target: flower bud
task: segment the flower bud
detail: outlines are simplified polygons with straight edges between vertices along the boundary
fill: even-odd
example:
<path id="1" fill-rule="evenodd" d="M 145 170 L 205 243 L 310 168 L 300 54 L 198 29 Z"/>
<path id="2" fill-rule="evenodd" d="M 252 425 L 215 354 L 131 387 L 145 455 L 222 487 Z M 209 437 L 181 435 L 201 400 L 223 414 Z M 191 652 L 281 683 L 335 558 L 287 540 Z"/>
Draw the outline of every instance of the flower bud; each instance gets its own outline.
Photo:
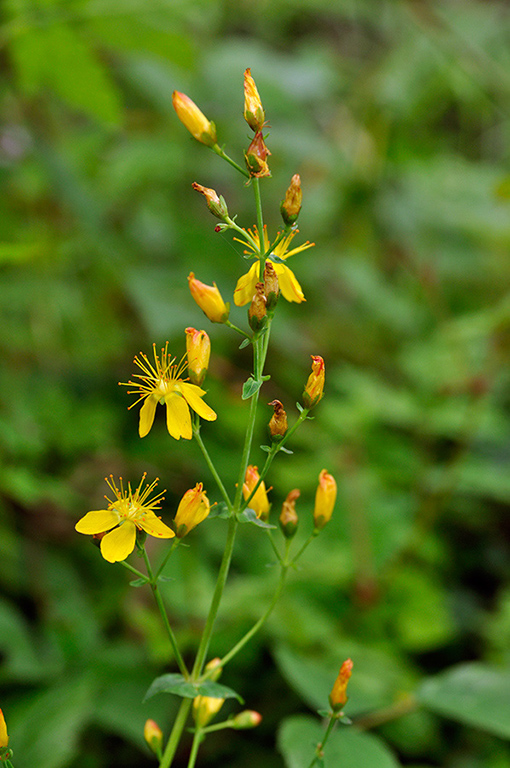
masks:
<path id="1" fill-rule="evenodd" d="M 347 685 L 351 676 L 352 672 L 353 663 L 351 659 L 347 659 L 342 665 L 329 697 L 330 704 L 334 712 L 339 712 L 346 703 L 348 699 L 346 693 Z"/>
<path id="2" fill-rule="evenodd" d="M 193 701 L 193 715 L 196 725 L 200 727 L 205 727 L 219 710 L 220 710 L 225 700 L 222 698 L 216 698 L 204 696 L 197 696 Z"/>
<path id="3" fill-rule="evenodd" d="M 220 665 L 221 660 L 218 656 L 208 662 L 205 667 L 205 670 L 212 673 L 207 676 L 207 680 L 217 681 L 222 673 L 223 669 Z"/>
<path id="4" fill-rule="evenodd" d="M 265 264 L 264 273 L 264 291 L 266 299 L 266 303 L 268 311 L 273 310 L 277 303 L 279 295 L 279 283 L 276 271 L 272 263 L 268 259 Z"/>
<path id="5" fill-rule="evenodd" d="M 282 511 L 280 515 L 279 521 L 282 532 L 287 539 L 292 538 L 296 533 L 298 522 L 298 518 L 295 506 L 296 500 L 300 495 L 300 491 L 297 489 L 293 489 L 288 495 L 282 506 Z"/>
<path id="6" fill-rule="evenodd" d="M 269 431 L 273 442 L 279 442 L 285 434 L 288 427 L 287 416 L 282 403 L 278 400 L 275 400 L 267 404 L 273 406 L 274 410 L 273 416 L 271 418 L 269 424 Z"/>
<path id="7" fill-rule="evenodd" d="M 250 710 L 246 710 L 237 714 L 233 719 L 231 724 L 234 729 L 246 729 L 255 727 L 259 725 L 262 719 L 262 715 L 255 711 Z"/>
<path id="8" fill-rule="evenodd" d="M 200 387 L 205 378 L 208 369 L 211 346 L 208 334 L 203 330 L 199 331 L 193 328 L 189 327 L 185 329 L 186 337 L 186 345 L 188 365 L 188 373 L 191 382 Z"/>
<path id="9" fill-rule="evenodd" d="M 316 493 L 314 511 L 314 524 L 317 531 L 322 529 L 328 523 L 331 518 L 336 499 L 337 491 L 337 485 L 335 479 L 324 469 L 320 472 L 319 479 L 319 483 Z"/>
<path id="10" fill-rule="evenodd" d="M 291 178 L 291 183 L 286 192 L 285 198 L 282 202 L 280 208 L 281 213 L 284 223 L 288 226 L 292 226 L 297 220 L 302 204 L 302 194 L 300 177 L 297 173 Z"/>
<path id="11" fill-rule="evenodd" d="M 228 215 L 228 208 L 223 196 L 218 196 L 215 190 L 203 186 L 194 181 L 192 184 L 193 189 L 203 194 L 206 199 L 207 205 L 211 213 L 219 219 L 224 220 Z"/>
<path id="12" fill-rule="evenodd" d="M 144 728 L 144 737 L 146 742 L 154 754 L 158 755 L 160 754 L 163 741 L 163 734 L 157 723 L 151 719 L 147 719 Z"/>
<path id="13" fill-rule="evenodd" d="M 264 481 L 262 481 L 258 487 L 256 492 L 249 502 L 249 507 L 255 511 L 258 518 L 266 521 L 269 515 L 270 506 Z M 245 500 L 247 500 L 260 479 L 260 475 L 256 466 L 249 465 L 246 471 L 245 480 L 243 486 L 243 495 Z"/>
<path id="14" fill-rule="evenodd" d="M 195 278 L 194 274 L 192 271 L 188 277 L 188 280 L 191 293 L 195 301 L 211 322 L 224 323 L 228 320 L 229 312 L 229 304 L 225 304 L 215 283 L 211 286 L 204 284 Z"/>
<path id="15" fill-rule="evenodd" d="M 262 177 L 271 176 L 270 170 L 266 161 L 266 157 L 271 154 L 264 142 L 262 131 L 256 133 L 245 154 L 245 160 L 250 176 L 257 177 Z"/>
<path id="16" fill-rule="evenodd" d="M 322 398 L 325 378 L 325 365 L 322 357 L 312 355 L 312 372 L 309 377 L 303 393 L 303 399 L 305 408 L 309 409 L 316 405 L 320 400 Z"/>
<path id="17" fill-rule="evenodd" d="M 255 286 L 255 295 L 254 295 L 248 311 L 248 318 L 250 326 L 254 331 L 258 331 L 262 329 L 266 322 L 267 313 L 266 298 L 264 292 L 264 287 L 263 283 L 259 282 Z"/>
<path id="18" fill-rule="evenodd" d="M 244 110 L 244 118 L 254 132 L 258 132 L 262 129 L 265 119 L 265 115 L 256 85 L 252 77 L 250 68 L 246 68 L 244 75 L 244 93 L 245 97 Z"/>
<path id="19" fill-rule="evenodd" d="M 213 122 L 210 122 L 192 100 L 184 94 L 174 90 L 172 98 L 173 105 L 178 117 L 194 138 L 207 146 L 212 147 L 217 143 L 216 128 Z"/>
<path id="20" fill-rule="evenodd" d="M 9 740 L 5 719 L 2 711 L 0 708 L 0 748 L 7 747 Z"/>
<path id="21" fill-rule="evenodd" d="M 180 538 L 186 536 L 189 532 L 206 518 L 210 511 L 210 504 L 203 487 L 203 483 L 197 483 L 195 488 L 188 490 L 181 499 L 174 521 L 176 535 Z"/>

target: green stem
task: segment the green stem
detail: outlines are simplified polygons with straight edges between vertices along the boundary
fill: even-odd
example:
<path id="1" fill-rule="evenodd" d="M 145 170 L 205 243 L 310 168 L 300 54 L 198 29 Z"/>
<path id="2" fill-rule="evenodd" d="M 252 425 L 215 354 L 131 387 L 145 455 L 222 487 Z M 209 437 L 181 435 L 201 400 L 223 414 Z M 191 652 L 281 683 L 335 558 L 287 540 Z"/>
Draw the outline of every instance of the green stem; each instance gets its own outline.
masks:
<path id="1" fill-rule="evenodd" d="M 309 766 L 309 768 L 313 768 L 318 761 L 323 755 L 323 750 L 326 743 L 336 723 L 337 719 L 336 717 L 331 717 L 325 734 L 322 742 L 317 745 L 315 755 L 312 761 Z"/>
<path id="2" fill-rule="evenodd" d="M 198 416 L 193 425 L 193 434 L 201 450 L 207 464 L 225 502 L 230 513 L 232 509 L 232 503 L 225 487 L 218 473 L 203 441 L 200 434 L 200 424 Z"/>
<path id="3" fill-rule="evenodd" d="M 247 333 L 230 322 L 230 320 L 228 320 L 223 324 L 230 328 L 234 330 L 243 336 L 247 339 L 252 340 L 252 337 Z"/>
<path id="4" fill-rule="evenodd" d="M 173 540 L 172 543 L 158 568 L 155 577 L 156 582 L 164 569 L 169 558 L 173 552 L 181 543 L 181 539 L 176 536 Z"/>
<path id="5" fill-rule="evenodd" d="M 159 610 L 169 638 L 175 658 L 182 675 L 187 679 L 189 678 L 189 672 L 180 653 L 175 636 L 171 627 L 162 597 L 158 586 L 157 581 L 154 577 L 148 556 L 144 546 L 143 553 L 150 581 L 149 582 L 157 605 Z"/>
<path id="6" fill-rule="evenodd" d="M 262 279 L 265 263 L 264 232 L 264 226 L 262 205 L 261 200 L 259 179 L 255 176 L 253 179 L 253 187 L 255 200 L 257 224 L 258 234 L 259 232 L 259 247 L 258 249 L 260 265 L 260 279 Z"/>
<path id="7" fill-rule="evenodd" d="M 201 728 L 197 725 L 194 733 L 190 755 L 187 768 L 194 768 L 198 754 L 199 749 L 202 739 L 203 732 Z"/>
<path id="8" fill-rule="evenodd" d="M 120 561 L 120 564 L 128 570 L 139 577 L 147 581 L 147 576 L 140 571 L 135 568 L 125 561 Z"/>
<path id="9" fill-rule="evenodd" d="M 262 245 L 255 240 L 246 229 L 242 228 L 232 219 L 228 215 L 225 218 L 225 223 L 227 223 L 230 229 L 233 229 L 240 234 L 250 247 L 254 250 L 255 254 L 259 255 Z"/>
<path id="10" fill-rule="evenodd" d="M 310 544 L 316 537 L 320 531 L 318 529 L 314 529 L 314 530 L 307 540 L 304 543 L 296 555 L 292 558 L 292 564 L 294 564 L 301 556 L 306 549 Z"/>
<path id="11" fill-rule="evenodd" d="M 159 768 L 170 768 L 182 734 L 184 729 L 193 700 L 189 698 L 183 698 L 173 726 L 172 731 L 161 761 L 160 762 Z"/>
<path id="12" fill-rule="evenodd" d="M 247 170 L 238 165 L 232 158 L 230 158 L 218 144 L 216 144 L 210 148 L 223 159 L 227 161 L 230 165 L 240 172 L 241 174 L 249 179 L 250 175 Z"/>

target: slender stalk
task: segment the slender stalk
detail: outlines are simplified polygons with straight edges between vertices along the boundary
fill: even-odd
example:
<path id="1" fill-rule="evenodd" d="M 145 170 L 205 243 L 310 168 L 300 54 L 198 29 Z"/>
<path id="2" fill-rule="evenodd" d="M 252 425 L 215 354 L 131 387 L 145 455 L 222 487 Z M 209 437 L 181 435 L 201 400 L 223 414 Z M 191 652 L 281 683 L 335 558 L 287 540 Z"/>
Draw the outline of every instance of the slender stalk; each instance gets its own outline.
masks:
<path id="1" fill-rule="evenodd" d="M 262 277 L 265 264 L 264 233 L 264 226 L 262 206 L 261 200 L 259 179 L 254 176 L 252 184 L 254 192 L 256 210 L 257 226 L 259 237 L 259 245 L 260 277 Z"/>
<path id="2" fill-rule="evenodd" d="M 170 768 L 189 714 L 192 702 L 192 699 L 188 698 L 183 698 L 173 726 L 172 731 L 161 761 L 160 762 L 159 768 Z"/>
<path id="3" fill-rule="evenodd" d="M 230 320 L 228 320 L 223 324 L 230 328 L 234 330 L 243 336 L 251 341 L 252 337 L 247 333 L 230 322 Z"/>
<path id="4" fill-rule="evenodd" d="M 147 576 L 140 571 L 135 568 L 125 561 L 120 561 L 120 564 L 128 570 L 139 577 L 145 580 L 147 580 Z"/>
<path id="5" fill-rule="evenodd" d="M 194 733 L 190 755 L 187 768 L 194 768 L 198 754 L 199 749 L 202 739 L 202 729 L 198 726 L 197 726 Z"/>
<path id="6" fill-rule="evenodd" d="M 318 529 L 314 529 L 314 530 L 307 540 L 304 543 L 298 552 L 293 558 L 292 563 L 294 564 L 301 556 L 306 549 L 310 544 L 316 537 L 320 531 Z"/>
<path id="7" fill-rule="evenodd" d="M 193 434 L 201 450 L 207 464 L 225 502 L 230 513 L 232 509 L 232 502 L 224 485 L 218 473 L 203 441 L 200 434 L 200 426 L 199 419 L 198 416 L 193 426 Z"/>
<path id="8" fill-rule="evenodd" d="M 308 768 L 313 768 L 319 760 L 323 755 L 323 750 L 326 743 L 337 721 L 337 717 L 331 717 L 325 734 L 322 742 L 317 745 L 315 755 L 310 764 Z"/>
<path id="9" fill-rule="evenodd" d="M 169 638 L 176 661 L 181 672 L 187 680 L 189 677 L 189 672 L 180 652 L 175 636 L 171 627 L 157 581 L 154 577 L 148 556 L 144 547 L 143 553 L 150 581 L 149 582 L 157 605 L 159 610 Z"/>
<path id="10" fill-rule="evenodd" d="M 169 558 L 173 552 L 181 543 L 181 539 L 176 536 L 173 540 L 171 547 L 168 548 L 167 552 L 164 557 L 158 568 L 155 577 L 156 582 L 159 577 L 167 563 Z"/>
<path id="11" fill-rule="evenodd" d="M 213 151 L 223 159 L 225 160 L 233 167 L 243 175 L 249 179 L 250 175 L 247 170 L 238 165 L 234 160 L 227 155 L 223 149 L 216 143 L 212 148 Z"/>

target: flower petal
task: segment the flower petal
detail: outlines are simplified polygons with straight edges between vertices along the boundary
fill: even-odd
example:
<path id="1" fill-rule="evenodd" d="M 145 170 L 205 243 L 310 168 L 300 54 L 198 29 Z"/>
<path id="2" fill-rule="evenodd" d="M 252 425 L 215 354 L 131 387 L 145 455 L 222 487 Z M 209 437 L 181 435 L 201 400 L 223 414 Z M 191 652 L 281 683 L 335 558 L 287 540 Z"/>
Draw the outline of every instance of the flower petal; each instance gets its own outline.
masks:
<path id="1" fill-rule="evenodd" d="M 274 266 L 277 273 L 281 292 L 287 301 L 300 303 L 306 300 L 300 285 L 292 271 L 286 265 L 274 263 Z"/>
<path id="2" fill-rule="evenodd" d="M 119 515 L 112 510 L 98 510 L 88 512 L 84 517 L 79 520 L 75 526 L 75 530 L 81 533 L 92 535 L 108 531 L 119 523 Z"/>
<path id="3" fill-rule="evenodd" d="M 140 437 L 145 437 L 149 432 L 153 424 L 154 420 L 156 407 L 158 400 L 154 397 L 148 395 L 140 411 L 139 432 Z"/>
<path id="4" fill-rule="evenodd" d="M 181 382 L 180 387 L 181 392 L 191 408 L 201 417 L 209 421 L 215 421 L 218 415 L 206 404 L 201 397 L 204 392 L 205 391 L 195 385 Z"/>
<path id="5" fill-rule="evenodd" d="M 169 527 L 158 517 L 151 511 L 147 511 L 143 517 L 137 518 L 136 523 L 149 535 L 160 538 L 173 538 L 175 535 L 174 531 Z"/>
<path id="6" fill-rule="evenodd" d="M 126 559 L 133 550 L 135 546 L 136 532 L 136 526 L 131 520 L 127 520 L 117 528 L 109 532 L 102 538 L 100 547 L 102 556 L 109 562 L 117 562 Z"/>
<path id="7" fill-rule="evenodd" d="M 257 259 L 252 265 L 247 273 L 239 278 L 233 295 L 236 306 L 243 306 L 251 301 L 255 293 L 255 286 L 258 280 L 259 270 L 259 263 Z"/>
<path id="8" fill-rule="evenodd" d="M 182 395 L 175 392 L 173 392 L 165 396 L 165 400 L 167 412 L 167 427 L 169 434 L 177 440 L 181 437 L 188 439 L 192 439 L 192 434 L 191 419 L 188 404 Z"/>

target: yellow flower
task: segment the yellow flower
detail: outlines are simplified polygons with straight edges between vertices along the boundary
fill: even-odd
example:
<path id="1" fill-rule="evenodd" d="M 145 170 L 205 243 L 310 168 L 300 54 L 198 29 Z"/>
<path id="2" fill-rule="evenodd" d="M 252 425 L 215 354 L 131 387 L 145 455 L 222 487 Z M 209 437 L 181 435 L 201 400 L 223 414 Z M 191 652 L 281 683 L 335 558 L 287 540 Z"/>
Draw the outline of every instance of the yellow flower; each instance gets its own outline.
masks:
<path id="1" fill-rule="evenodd" d="M 314 523 L 316 530 L 320 530 L 328 523 L 331 518 L 336 499 L 337 491 L 337 485 L 335 479 L 324 469 L 320 472 L 319 479 L 319 483 L 316 493 L 314 511 Z"/>
<path id="2" fill-rule="evenodd" d="M 2 711 L 0 708 L 0 748 L 8 746 L 9 737 L 8 736 L 6 724 L 4 716 Z"/>
<path id="3" fill-rule="evenodd" d="M 133 492 L 130 483 L 126 490 L 120 478 L 120 489 L 111 476 L 105 480 L 115 496 L 114 501 L 105 496 L 109 503 L 107 509 L 90 511 L 76 524 L 75 529 L 81 533 L 91 535 L 105 534 L 100 539 L 101 554 L 109 563 L 125 560 L 134 549 L 137 529 L 157 538 L 171 538 L 175 536 L 174 532 L 154 513 L 154 509 L 159 509 L 162 498 L 161 493 L 151 499 L 147 498 L 157 485 L 157 479 L 141 490 L 146 477 L 145 472 L 138 487 Z"/>
<path id="4" fill-rule="evenodd" d="M 145 400 L 140 411 L 139 430 L 140 437 L 146 436 L 152 427 L 158 402 L 164 403 L 166 407 L 168 433 L 176 439 L 192 439 L 190 408 L 207 421 L 214 421 L 218 416 L 201 398 L 206 394 L 199 386 L 189 383 L 181 378 L 188 364 L 186 354 L 177 365 L 174 358 L 169 355 L 167 342 L 159 357 L 153 344 L 154 366 L 149 360 L 146 355 L 142 353 L 134 358 L 134 362 L 141 370 L 143 374 L 133 374 L 138 380 L 120 384 L 137 387 L 128 394 L 139 394 L 138 398 L 129 408 L 135 407 L 140 401 Z"/>
<path id="5" fill-rule="evenodd" d="M 255 493 L 249 503 L 249 507 L 254 510 L 258 518 L 266 520 L 269 514 L 270 506 L 264 481 L 262 481 L 259 485 Z M 249 465 L 246 470 L 245 479 L 243 486 L 243 495 L 245 500 L 247 500 L 260 479 L 260 475 L 256 466 Z"/>
<path id="6" fill-rule="evenodd" d="M 199 331 L 191 327 L 185 328 L 188 366 L 188 373 L 191 381 L 199 387 L 202 383 L 207 373 L 209 362 L 211 345 L 208 334 L 203 330 Z"/>
<path id="7" fill-rule="evenodd" d="M 251 74 L 250 68 L 246 68 L 244 75 L 244 93 L 245 97 L 244 110 L 244 118 L 255 133 L 261 131 L 265 120 L 265 114 L 255 82 Z"/>
<path id="8" fill-rule="evenodd" d="M 306 408 L 309 409 L 316 405 L 320 401 L 323 396 L 323 392 L 325 380 L 325 365 L 322 357 L 312 355 L 312 372 L 309 376 L 303 393 L 303 401 Z"/>
<path id="9" fill-rule="evenodd" d="M 195 488 L 188 490 L 184 495 L 180 503 L 174 521 L 177 534 L 181 539 L 184 536 L 206 518 L 210 511 L 210 504 L 203 487 L 203 483 L 197 483 Z"/>
<path id="10" fill-rule="evenodd" d="M 221 296 L 220 292 L 215 283 L 211 286 L 207 285 L 196 279 L 194 273 L 190 272 L 188 279 L 190 291 L 195 301 L 211 322 L 224 323 L 228 320 L 229 312 L 229 304 L 224 302 Z"/>
<path id="11" fill-rule="evenodd" d="M 286 265 L 278 261 L 272 261 L 271 255 L 284 260 L 293 255 L 313 246 L 314 243 L 307 242 L 291 250 L 287 250 L 298 230 L 294 230 L 284 237 L 278 244 L 268 259 L 276 271 L 281 292 L 287 301 L 300 303 L 305 300 L 301 287 L 294 274 Z M 255 287 L 260 278 L 260 263 L 257 259 L 248 272 L 239 279 L 234 294 L 234 301 L 237 306 L 243 306 L 251 301 L 256 291 Z M 260 240 L 257 228 L 246 230 L 260 249 Z M 266 253 L 270 246 L 266 228 L 264 226 L 263 246 Z M 252 246 L 244 241 L 234 237 L 237 241 L 247 245 L 249 249 L 245 253 L 256 252 Z"/>
<path id="12" fill-rule="evenodd" d="M 216 144 L 216 128 L 213 122 L 209 121 L 193 101 L 186 95 L 175 90 L 172 97 L 173 105 L 179 119 L 193 136 L 196 139 L 207 146 L 211 147 Z"/>
<path id="13" fill-rule="evenodd" d="M 352 673 L 353 663 L 351 659 L 347 659 L 342 665 L 329 697 L 330 704 L 334 712 L 338 712 L 346 703 L 348 699 L 346 692 L 347 686 Z"/>
<path id="14" fill-rule="evenodd" d="M 221 708 L 225 700 L 222 698 L 216 698 L 204 696 L 197 696 L 193 701 L 193 716 L 196 724 L 200 727 L 205 727 L 214 716 Z"/>

